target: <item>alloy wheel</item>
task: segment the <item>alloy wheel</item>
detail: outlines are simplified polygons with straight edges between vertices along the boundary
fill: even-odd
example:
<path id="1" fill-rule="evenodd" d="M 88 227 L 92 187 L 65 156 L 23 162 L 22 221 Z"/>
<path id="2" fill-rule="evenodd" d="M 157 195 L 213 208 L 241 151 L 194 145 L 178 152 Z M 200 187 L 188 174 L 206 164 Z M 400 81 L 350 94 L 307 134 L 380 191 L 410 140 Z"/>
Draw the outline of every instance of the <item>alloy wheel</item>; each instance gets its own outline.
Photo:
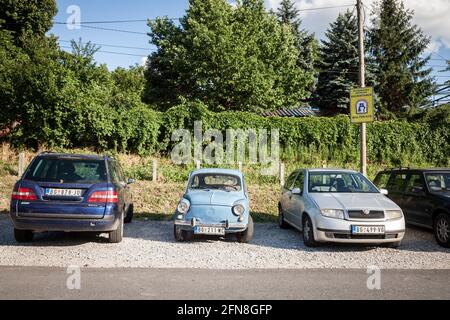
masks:
<path id="1" fill-rule="evenodd" d="M 437 223 L 436 227 L 437 229 L 437 235 L 439 240 L 444 243 L 448 241 L 450 235 L 450 230 L 449 225 L 447 220 L 443 218 L 441 218 Z"/>

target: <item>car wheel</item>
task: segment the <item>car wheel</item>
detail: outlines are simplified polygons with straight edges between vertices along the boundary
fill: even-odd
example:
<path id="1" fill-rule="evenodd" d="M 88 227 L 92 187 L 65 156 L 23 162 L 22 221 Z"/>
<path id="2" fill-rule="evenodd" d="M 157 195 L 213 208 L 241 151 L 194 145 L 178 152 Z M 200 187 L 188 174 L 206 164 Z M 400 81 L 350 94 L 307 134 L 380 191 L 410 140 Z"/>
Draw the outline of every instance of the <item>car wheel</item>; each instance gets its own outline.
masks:
<path id="1" fill-rule="evenodd" d="M 125 223 L 127 224 L 132 222 L 133 217 L 134 213 L 134 209 L 133 204 L 130 204 L 125 217 L 124 222 Z"/>
<path id="2" fill-rule="evenodd" d="M 251 216 L 249 216 L 248 221 L 247 229 L 244 231 L 236 235 L 237 239 L 238 242 L 243 243 L 247 243 L 251 241 L 253 237 L 254 229 L 254 225 L 253 220 Z"/>
<path id="3" fill-rule="evenodd" d="M 450 246 L 450 215 L 444 213 L 440 213 L 436 218 L 434 222 L 434 230 L 435 238 L 438 244 L 443 247 L 449 248 Z"/>
<path id="4" fill-rule="evenodd" d="M 289 228 L 289 225 L 285 222 L 284 218 L 284 214 L 281 206 L 280 204 L 278 208 L 279 212 L 278 217 L 278 222 L 279 226 L 281 229 L 285 229 Z"/>
<path id="5" fill-rule="evenodd" d="M 396 241 L 398 242 L 392 242 L 383 244 L 382 246 L 388 248 L 397 248 L 401 245 L 401 241 Z"/>
<path id="6" fill-rule="evenodd" d="M 14 228 L 14 232 L 15 240 L 20 243 L 31 242 L 33 239 L 34 235 L 32 231 L 30 230 L 21 230 Z"/>
<path id="7" fill-rule="evenodd" d="M 191 231 L 183 230 L 175 225 L 174 226 L 174 236 L 176 241 L 180 242 L 189 241 L 193 238 L 192 233 Z"/>
<path id="8" fill-rule="evenodd" d="M 124 222 L 123 215 L 122 213 L 119 225 L 117 229 L 109 233 L 109 242 L 112 243 L 119 243 L 122 241 L 123 237 L 123 232 Z"/>
<path id="9" fill-rule="evenodd" d="M 309 247 L 316 247 L 320 244 L 314 239 L 314 234 L 312 221 L 308 215 L 303 216 L 303 230 L 302 232 L 304 244 Z"/>

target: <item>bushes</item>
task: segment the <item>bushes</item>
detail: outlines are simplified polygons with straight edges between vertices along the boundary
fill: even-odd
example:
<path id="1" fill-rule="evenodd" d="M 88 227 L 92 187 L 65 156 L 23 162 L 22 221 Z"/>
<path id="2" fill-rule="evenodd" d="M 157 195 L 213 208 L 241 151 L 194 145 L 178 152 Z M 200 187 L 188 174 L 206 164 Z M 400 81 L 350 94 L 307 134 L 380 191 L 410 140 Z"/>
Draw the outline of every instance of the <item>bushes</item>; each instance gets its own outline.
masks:
<path id="1" fill-rule="evenodd" d="M 126 107 L 113 107 L 103 102 L 108 94 L 92 86 L 89 92 L 77 102 L 73 102 L 70 110 L 61 114 L 69 119 L 60 119 L 65 132 L 69 132 L 64 138 L 53 141 L 44 141 L 49 145 L 59 147 L 93 147 L 99 151 L 109 150 L 136 153 L 142 155 L 169 154 L 176 142 L 171 142 L 171 136 L 174 129 L 185 128 L 190 130 L 193 136 L 194 121 L 202 120 L 204 131 L 210 128 L 219 129 L 225 135 L 226 129 L 267 129 L 269 134 L 271 129 L 278 129 L 281 149 L 281 158 L 288 162 L 299 162 L 312 165 L 325 161 L 337 163 L 359 163 L 359 126 L 350 123 L 349 117 L 343 115 L 331 118 L 267 118 L 246 112 L 229 112 L 215 113 L 208 111 L 207 107 L 201 103 L 189 103 L 185 101 L 163 113 L 154 111 L 147 106 L 137 101 Z M 377 122 L 368 125 L 368 162 L 382 163 L 394 166 L 427 163 L 443 166 L 450 165 L 450 129 L 448 118 L 440 121 L 425 121 L 417 122 L 393 121 Z M 48 132 L 45 137 L 53 137 Z M 58 145 L 61 140 L 63 145 Z"/>

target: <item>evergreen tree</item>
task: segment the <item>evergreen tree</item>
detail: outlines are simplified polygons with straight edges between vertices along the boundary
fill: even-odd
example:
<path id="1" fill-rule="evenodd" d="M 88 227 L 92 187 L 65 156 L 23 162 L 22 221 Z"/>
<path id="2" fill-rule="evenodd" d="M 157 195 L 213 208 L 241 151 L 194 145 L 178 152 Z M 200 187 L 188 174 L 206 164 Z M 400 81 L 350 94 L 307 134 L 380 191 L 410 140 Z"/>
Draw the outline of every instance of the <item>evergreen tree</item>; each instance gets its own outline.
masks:
<path id="1" fill-rule="evenodd" d="M 296 46 L 299 52 L 298 61 L 298 66 L 307 72 L 313 72 L 314 70 L 315 61 L 317 58 L 317 52 L 318 44 L 314 34 L 310 33 L 304 29 L 302 29 L 302 22 L 299 10 L 295 6 L 295 0 L 282 0 L 276 14 L 278 18 L 281 22 L 290 26 L 291 27 L 296 39 Z"/>
<path id="2" fill-rule="evenodd" d="M 335 22 L 331 23 L 325 34 L 326 39 L 321 41 L 319 49 L 319 61 L 317 65 L 319 73 L 317 87 L 315 95 L 323 112 L 327 114 L 348 113 L 349 107 L 349 93 L 351 88 L 358 86 L 358 69 L 359 65 L 358 48 L 358 29 L 356 17 L 348 10 L 344 13 L 339 14 Z"/>
<path id="3" fill-rule="evenodd" d="M 385 118 L 404 115 L 404 111 L 412 112 L 416 107 L 421 105 L 432 93 L 434 89 L 434 79 L 430 77 L 431 69 L 425 67 L 430 57 L 423 57 L 431 38 L 426 37 L 420 28 L 412 23 L 413 11 L 407 10 L 401 0 L 382 0 L 378 3 L 373 20 L 373 28 L 369 31 L 370 52 L 376 66 L 375 75 L 377 79 L 376 92 L 380 95 L 381 104 L 380 114 Z"/>

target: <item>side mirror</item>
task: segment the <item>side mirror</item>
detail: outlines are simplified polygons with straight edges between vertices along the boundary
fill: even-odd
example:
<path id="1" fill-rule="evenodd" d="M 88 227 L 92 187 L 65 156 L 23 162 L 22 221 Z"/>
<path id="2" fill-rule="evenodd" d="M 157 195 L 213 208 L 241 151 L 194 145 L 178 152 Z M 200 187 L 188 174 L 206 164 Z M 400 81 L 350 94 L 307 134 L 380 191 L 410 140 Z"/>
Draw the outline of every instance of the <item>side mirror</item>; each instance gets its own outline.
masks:
<path id="1" fill-rule="evenodd" d="M 387 189 L 380 189 L 380 193 L 387 196 L 389 193 Z"/>
<path id="2" fill-rule="evenodd" d="M 132 184 L 136 182 L 136 180 L 132 178 L 129 178 L 127 184 Z"/>
<path id="3" fill-rule="evenodd" d="M 292 192 L 291 190 L 292 195 L 300 195 L 302 194 L 302 190 L 301 192 L 300 188 L 294 188 L 293 190 L 292 188 Z"/>

